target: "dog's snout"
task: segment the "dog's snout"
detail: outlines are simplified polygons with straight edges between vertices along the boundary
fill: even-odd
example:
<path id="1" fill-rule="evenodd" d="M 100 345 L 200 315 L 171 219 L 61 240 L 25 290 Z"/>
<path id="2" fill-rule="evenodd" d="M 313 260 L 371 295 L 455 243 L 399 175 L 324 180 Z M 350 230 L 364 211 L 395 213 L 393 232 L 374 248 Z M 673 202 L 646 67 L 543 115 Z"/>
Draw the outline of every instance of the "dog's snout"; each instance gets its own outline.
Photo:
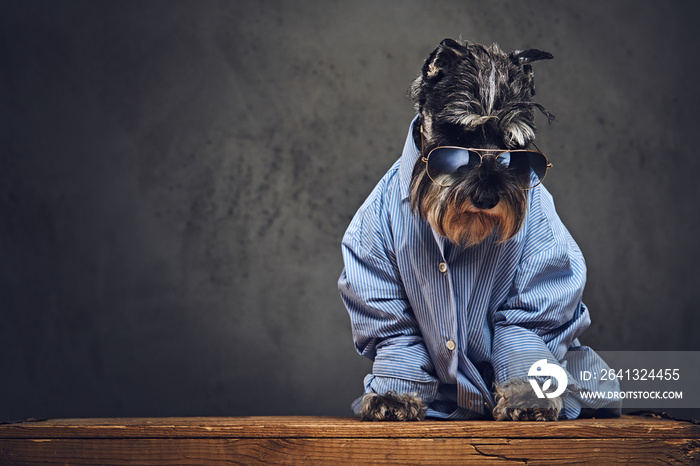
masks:
<path id="1" fill-rule="evenodd" d="M 494 208 L 498 204 L 500 200 L 500 196 L 495 192 L 480 192 L 472 196 L 472 203 L 477 209 L 486 210 Z"/>

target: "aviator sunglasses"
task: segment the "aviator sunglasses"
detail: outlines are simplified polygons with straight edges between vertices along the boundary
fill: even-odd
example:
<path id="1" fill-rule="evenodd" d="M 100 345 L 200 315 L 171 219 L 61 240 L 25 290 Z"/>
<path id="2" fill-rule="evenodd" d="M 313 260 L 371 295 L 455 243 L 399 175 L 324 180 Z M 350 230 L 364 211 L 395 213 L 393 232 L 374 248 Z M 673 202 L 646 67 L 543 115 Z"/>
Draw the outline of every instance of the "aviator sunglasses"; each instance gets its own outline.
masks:
<path id="1" fill-rule="evenodd" d="M 426 158 L 424 155 L 423 127 L 421 125 L 421 152 L 422 160 L 426 165 L 426 172 L 431 180 L 440 186 L 447 187 L 452 186 L 436 181 L 445 175 L 453 175 L 459 171 L 466 172 L 478 167 L 482 162 L 483 156 L 491 156 L 496 158 L 498 162 L 513 170 L 519 178 L 529 180 L 528 187 L 521 190 L 529 190 L 535 188 L 543 182 L 548 170 L 552 165 L 539 149 L 537 151 L 524 149 L 512 150 L 491 150 L 467 148 L 452 146 L 440 146 L 431 150 Z"/>

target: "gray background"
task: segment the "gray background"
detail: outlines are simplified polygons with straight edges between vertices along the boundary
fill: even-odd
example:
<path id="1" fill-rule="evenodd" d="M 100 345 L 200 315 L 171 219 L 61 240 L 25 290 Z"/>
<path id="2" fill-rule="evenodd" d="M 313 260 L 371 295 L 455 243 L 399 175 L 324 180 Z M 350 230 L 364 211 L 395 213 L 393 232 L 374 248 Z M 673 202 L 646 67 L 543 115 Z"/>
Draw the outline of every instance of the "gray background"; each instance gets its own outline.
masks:
<path id="1" fill-rule="evenodd" d="M 558 117 L 551 126 L 541 117 L 538 144 L 555 165 L 546 182 L 560 213 L 587 258 L 590 279 L 584 296 L 594 319 L 582 342 L 602 350 L 700 350 L 699 196 L 698 107 L 697 13 L 691 2 L 609 1 L 219 1 L 0 1 L 0 420 L 36 417 L 240 415 L 350 415 L 349 404 L 359 394 L 370 363 L 354 353 L 347 314 L 335 288 L 342 265 L 339 243 L 352 214 L 400 153 L 413 110 L 405 92 L 430 51 L 446 36 L 499 44 L 506 50 L 536 48 L 552 52 L 556 60 L 535 64 L 538 100 Z"/>

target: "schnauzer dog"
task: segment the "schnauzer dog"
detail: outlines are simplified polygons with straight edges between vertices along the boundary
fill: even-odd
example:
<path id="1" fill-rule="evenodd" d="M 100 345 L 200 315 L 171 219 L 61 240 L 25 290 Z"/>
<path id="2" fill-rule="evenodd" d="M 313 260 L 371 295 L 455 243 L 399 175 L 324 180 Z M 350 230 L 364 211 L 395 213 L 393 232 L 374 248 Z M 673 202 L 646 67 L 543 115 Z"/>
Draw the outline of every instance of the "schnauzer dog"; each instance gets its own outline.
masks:
<path id="1" fill-rule="evenodd" d="M 532 285 L 519 277 L 528 252 L 539 248 L 528 216 L 535 192 L 545 191 L 540 185 L 552 164 L 534 145 L 536 109 L 550 121 L 554 118 L 543 106 L 532 101 L 535 91 L 531 62 L 553 58 L 551 54 L 534 49 L 504 53 L 496 43 L 489 47 L 445 39 L 429 56 L 409 92 L 417 111 L 407 142 L 416 156 L 407 169 L 397 163 L 355 216 L 343 240 L 345 267 L 338 286 L 351 317 L 357 350 L 374 360 L 374 373 L 365 378 L 366 392 L 355 404 L 355 412 L 364 420 L 421 420 L 428 416 L 460 411 L 463 415 L 450 418 L 492 417 L 497 420 L 557 420 L 564 406 L 562 397 L 538 398 L 522 372 L 512 376 L 494 377 L 494 371 L 507 375 L 508 357 L 496 356 L 496 345 L 517 347 L 520 337 L 559 354 L 578 345 L 577 337 L 590 322 L 580 296 L 585 278 L 575 285 L 568 309 L 546 311 L 548 322 L 532 304 L 533 311 L 502 311 L 508 305 L 521 301 Z M 443 238 L 455 254 L 479 251 L 480 264 L 464 259 L 452 268 L 472 268 L 471 274 L 491 275 L 487 285 L 473 285 L 483 278 L 464 274 L 459 282 L 471 281 L 470 297 L 463 289 L 430 308 L 434 295 L 459 289 L 456 277 L 447 290 L 439 280 L 451 269 L 446 260 L 440 263 L 439 274 L 415 257 L 428 257 L 435 249 L 431 235 L 423 236 L 412 231 L 431 231 L 439 244 Z M 558 263 L 584 262 L 567 258 L 536 266 L 552 279 L 536 285 L 546 294 L 563 275 L 580 275 L 578 271 L 557 273 Z M 451 300 L 460 300 L 454 324 L 443 324 L 452 317 L 430 314 L 450 306 Z M 403 208 L 401 196 L 391 194 L 401 189 L 401 170 L 405 172 L 408 211 Z M 565 228 L 556 222 L 556 231 L 562 231 L 574 254 L 581 254 Z M 477 398 L 459 384 L 466 378 L 483 405 L 470 400 Z M 500 337 L 508 326 L 519 329 L 510 337 Z M 471 344 L 471 336 L 491 343 Z M 508 243 L 529 244 L 518 249 Z M 485 321 L 466 324 L 459 319 Z"/>
<path id="2" fill-rule="evenodd" d="M 414 81 L 409 92 L 419 112 L 421 125 L 414 125 L 415 139 L 420 141 L 424 157 L 416 162 L 411 183 L 411 199 L 414 207 L 437 232 L 464 247 L 477 245 L 497 229 L 501 242 L 511 238 L 519 231 L 527 210 L 525 190 L 530 187 L 530 166 L 525 159 L 537 159 L 536 176 L 543 178 L 549 163 L 535 152 L 522 150 L 535 139 L 534 108 L 540 109 L 548 118 L 554 119 L 542 106 L 530 100 L 535 93 L 531 61 L 553 58 L 551 54 L 537 50 L 529 50 L 505 55 L 496 44 L 488 48 L 478 45 L 463 46 L 447 38 L 425 62 L 421 76 Z M 503 149 L 511 150 L 510 165 L 498 158 Z M 455 159 L 453 147 L 474 149 L 472 153 L 462 152 Z M 467 163 L 457 167 L 460 159 L 465 157 Z"/>

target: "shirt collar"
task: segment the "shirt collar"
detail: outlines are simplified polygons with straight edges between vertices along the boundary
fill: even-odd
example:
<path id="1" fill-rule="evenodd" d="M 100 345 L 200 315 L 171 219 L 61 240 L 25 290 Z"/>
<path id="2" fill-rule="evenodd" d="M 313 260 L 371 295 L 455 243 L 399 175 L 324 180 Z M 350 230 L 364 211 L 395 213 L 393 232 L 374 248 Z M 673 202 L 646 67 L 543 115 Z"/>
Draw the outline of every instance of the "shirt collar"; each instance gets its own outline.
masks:
<path id="1" fill-rule="evenodd" d="M 413 139 L 413 127 L 419 119 L 417 115 L 413 120 L 410 125 L 400 161 L 399 172 L 400 187 L 402 196 L 402 200 L 407 200 L 409 196 L 409 192 L 412 175 L 416 160 L 421 155 Z M 444 259 L 445 247 L 447 240 L 430 227 L 429 227 L 437 244 Z"/>
<path id="2" fill-rule="evenodd" d="M 413 127 L 418 119 L 418 115 L 411 121 L 400 161 L 399 174 L 402 199 L 407 199 L 409 195 L 409 189 L 414 166 L 417 159 L 420 155 L 419 150 L 416 145 L 413 138 Z"/>

